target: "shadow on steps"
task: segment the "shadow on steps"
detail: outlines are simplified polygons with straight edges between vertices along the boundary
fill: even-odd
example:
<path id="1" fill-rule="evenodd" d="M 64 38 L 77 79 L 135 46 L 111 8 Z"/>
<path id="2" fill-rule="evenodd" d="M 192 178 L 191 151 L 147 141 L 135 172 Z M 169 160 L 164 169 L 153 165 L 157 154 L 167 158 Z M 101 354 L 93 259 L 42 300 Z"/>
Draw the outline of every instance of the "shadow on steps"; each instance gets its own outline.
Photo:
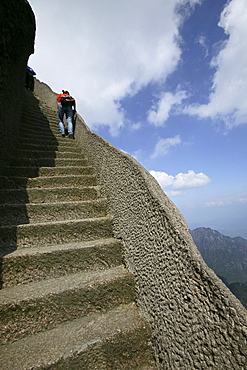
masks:
<path id="1" fill-rule="evenodd" d="M 29 199 L 29 193 L 27 187 L 30 177 L 34 178 L 39 176 L 40 167 L 45 165 L 51 167 L 55 165 L 56 152 L 58 148 L 59 142 L 50 127 L 50 123 L 48 118 L 41 110 L 39 100 L 30 92 L 24 89 L 24 98 L 20 132 L 18 144 L 14 156 L 6 160 L 8 166 L 1 170 L 0 177 L 0 259 L 0 283 L 1 289 L 3 284 L 2 279 L 2 267 L 3 257 L 17 249 L 17 231 L 18 225 L 29 223 L 29 218 L 26 205 L 34 201 Z"/>

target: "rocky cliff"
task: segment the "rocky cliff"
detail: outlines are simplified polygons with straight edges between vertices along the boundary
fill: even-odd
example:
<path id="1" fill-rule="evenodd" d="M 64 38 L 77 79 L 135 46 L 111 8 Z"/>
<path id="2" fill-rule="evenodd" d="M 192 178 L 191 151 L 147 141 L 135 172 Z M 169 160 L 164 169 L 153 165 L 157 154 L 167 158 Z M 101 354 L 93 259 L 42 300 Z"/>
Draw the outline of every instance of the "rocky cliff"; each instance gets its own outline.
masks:
<path id="1" fill-rule="evenodd" d="M 0 96 L 1 106 L 0 104 L 1 125 L 0 148 L 0 166 L 5 165 L 9 155 L 12 154 L 18 139 L 23 96 L 22 95 L 28 58 L 34 52 L 35 22 L 35 18 L 31 8 L 27 1 L 23 0 L 1 0 L 0 5 Z"/>

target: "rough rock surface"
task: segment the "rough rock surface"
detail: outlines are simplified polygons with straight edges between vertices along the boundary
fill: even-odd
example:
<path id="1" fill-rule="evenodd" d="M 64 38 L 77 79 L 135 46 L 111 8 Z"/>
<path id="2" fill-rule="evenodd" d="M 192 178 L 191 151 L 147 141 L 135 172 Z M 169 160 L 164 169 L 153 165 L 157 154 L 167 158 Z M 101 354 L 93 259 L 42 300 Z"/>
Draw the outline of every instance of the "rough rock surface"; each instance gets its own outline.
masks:
<path id="1" fill-rule="evenodd" d="M 0 96 L 1 135 L 0 138 L 0 166 L 5 164 L 9 154 L 13 152 L 18 139 L 23 97 L 23 88 L 25 80 L 26 67 L 29 56 L 33 53 L 34 49 L 35 25 L 35 19 L 31 8 L 27 1 L 23 0 L 1 0 L 0 5 Z"/>

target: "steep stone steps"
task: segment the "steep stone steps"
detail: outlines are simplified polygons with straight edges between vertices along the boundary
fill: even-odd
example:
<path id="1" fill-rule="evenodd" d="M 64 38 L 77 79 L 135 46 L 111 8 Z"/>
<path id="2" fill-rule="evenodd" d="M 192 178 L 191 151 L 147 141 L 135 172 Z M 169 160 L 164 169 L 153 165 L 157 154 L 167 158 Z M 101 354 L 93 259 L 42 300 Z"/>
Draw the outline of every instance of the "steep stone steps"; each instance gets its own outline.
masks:
<path id="1" fill-rule="evenodd" d="M 87 159 L 77 158 L 69 158 L 71 159 L 65 158 L 11 158 L 10 163 L 11 165 L 15 165 L 20 167 L 23 166 L 30 167 L 28 166 L 41 167 L 49 167 L 80 166 L 78 165 L 85 167 L 87 163 Z"/>
<path id="2" fill-rule="evenodd" d="M 123 267 L 122 248 L 121 241 L 113 238 L 112 217 L 108 215 L 106 199 L 102 198 L 93 169 L 74 140 L 61 137 L 58 131 L 56 115 L 42 102 L 33 96 L 30 92 L 26 92 L 20 138 L 16 153 L 0 176 L 0 270 L 2 290 L 0 292 L 0 330 L 1 336 L 0 359 L 1 367 L 5 369 L 111 369 L 155 369 L 148 327 L 134 304 L 134 287 L 133 276 Z"/>
<path id="3" fill-rule="evenodd" d="M 134 287 L 132 275 L 122 266 L 98 271 L 82 272 L 71 274 L 67 277 L 52 278 L 11 287 L 2 291 L 0 305 L 0 313 L 2 324 L 0 332 L 1 344 L 18 339 L 27 335 L 55 327 L 60 323 L 101 310 L 107 310 L 122 304 L 126 304 L 132 302 L 134 298 Z"/>
<path id="4" fill-rule="evenodd" d="M 65 176 L 56 176 L 44 177 L 46 176 L 41 177 L 29 178 L 24 176 L 20 177 L 8 176 L 9 180 L 14 182 L 18 187 L 23 188 L 46 188 L 60 186 L 60 187 L 64 186 L 66 187 L 70 186 L 72 187 L 93 186 L 97 185 L 96 177 L 93 175 L 76 175 L 78 176 L 70 175 Z"/>
<path id="5" fill-rule="evenodd" d="M 32 134 L 31 136 L 25 135 L 24 136 L 23 132 L 20 138 L 22 144 L 30 144 L 30 137 L 32 138 L 32 144 L 35 145 L 40 145 L 41 140 L 43 145 L 50 145 L 66 147 L 72 147 L 74 146 L 74 142 L 73 141 L 69 141 L 65 139 L 59 135 L 59 136 L 54 135 L 54 137 L 47 138 L 47 135 L 42 135 L 42 139 L 41 139 L 41 135 L 37 135 L 36 137 Z"/>
<path id="6" fill-rule="evenodd" d="M 121 305 L 111 310 L 101 313 L 97 312 L 72 321 L 66 322 L 59 325 L 55 328 L 48 331 L 41 332 L 1 347 L 0 350 L 0 361 L 1 365 L 4 370 L 36 369 L 63 370 L 61 369 L 88 370 L 97 369 L 126 370 L 143 369 L 147 370 L 156 369 L 155 364 L 152 358 L 152 350 L 149 340 L 149 332 L 147 328 L 146 323 L 140 315 L 134 304 L 132 303 L 126 305 Z"/>
<path id="7" fill-rule="evenodd" d="M 54 151 L 38 150 L 34 151 L 18 149 L 16 152 L 16 157 L 33 158 L 37 158 L 41 159 L 46 158 L 51 158 L 74 159 L 76 154 L 76 158 L 83 159 L 83 156 L 79 154 L 81 153 L 76 153 L 72 151 L 67 148 L 67 150 L 65 151 L 58 151 L 54 152 Z"/>
<path id="8" fill-rule="evenodd" d="M 81 218 L 104 217 L 107 211 L 107 205 L 105 199 L 98 199 L 96 200 L 73 202 L 44 203 L 28 204 L 25 205 L 25 213 L 23 208 L 23 204 L 8 204 L 0 205 L 0 211 L 1 225 L 7 225 L 11 224 L 13 225 L 26 224 L 27 222 L 31 224 L 39 222 L 50 221 L 61 221 L 66 219 L 71 220 Z M 24 212 L 26 215 L 23 217 Z"/>
<path id="9" fill-rule="evenodd" d="M 27 136 L 34 135 L 34 139 L 37 136 L 46 136 L 46 138 L 50 135 L 54 135 L 58 137 L 59 137 L 59 133 L 55 127 L 52 130 L 50 126 L 43 127 L 37 124 L 34 120 L 30 120 L 30 124 L 26 124 L 22 127 L 22 131 L 21 136 Z"/>
<path id="10" fill-rule="evenodd" d="M 31 247 L 23 249 L 19 249 L 5 256 L 2 265 L 2 283 L 4 287 L 46 279 L 57 277 L 73 273 L 84 271 L 105 269 L 121 265 L 122 259 L 121 242 L 113 238 L 102 239 L 85 242 L 76 242 L 64 244 L 58 244 L 40 248 Z"/>
<path id="11" fill-rule="evenodd" d="M 0 189 L 0 201 L 3 205 L 3 203 L 47 203 L 54 202 L 71 201 L 75 201 L 95 199 L 98 197 L 99 190 L 97 186 L 77 187 L 69 187 L 43 188 L 31 188 L 27 189 L 23 188 L 17 188 L 16 183 L 10 184 L 15 188 L 9 189 Z"/>
<path id="12" fill-rule="evenodd" d="M 43 127 L 36 124 L 35 125 L 35 121 L 31 120 L 30 119 L 30 124 L 27 124 L 22 127 L 22 135 L 27 136 L 33 135 L 36 136 L 42 135 L 40 136 L 46 136 L 46 137 L 51 134 L 59 135 L 59 133 L 55 131 L 55 127 L 52 131 L 50 127 Z"/>
<path id="13" fill-rule="evenodd" d="M 79 148 L 75 147 L 70 145 L 65 142 L 64 145 L 52 144 L 43 144 L 45 143 L 39 144 L 35 144 L 25 143 L 21 145 L 19 145 L 19 149 L 33 152 L 34 150 L 35 152 L 42 151 L 64 151 L 76 153 L 81 154 L 81 152 Z"/>
<path id="14" fill-rule="evenodd" d="M 113 236 L 112 231 L 112 217 L 101 217 L 99 218 L 79 219 L 71 220 L 47 222 L 31 224 L 0 226 L 0 239 L 1 249 L 5 251 L 9 249 L 27 248 L 33 245 L 42 247 L 43 246 L 47 246 L 56 243 L 67 243 L 71 241 L 77 242 L 78 241 L 84 241 L 102 238 L 108 238 Z"/>
<path id="15" fill-rule="evenodd" d="M 6 167 L 5 172 L 6 176 L 10 177 L 14 175 L 20 177 L 35 177 L 39 176 L 42 177 L 61 176 L 74 175 L 72 176 L 83 175 L 93 175 L 93 168 L 90 166 L 77 166 L 73 165 L 75 166 L 70 166 L 69 168 L 59 167 L 38 167 L 30 166 L 32 167 L 16 166 L 12 166 Z"/>
<path id="16" fill-rule="evenodd" d="M 48 141 L 49 143 L 50 144 L 55 144 L 58 146 L 62 144 L 69 146 L 75 146 L 75 142 L 70 142 L 59 133 L 57 128 L 52 131 L 49 129 L 43 130 L 45 129 L 41 130 L 39 128 L 33 129 L 26 127 L 27 128 L 23 128 L 20 134 L 20 138 L 22 143 L 24 144 L 27 140 L 31 138 L 33 144 L 36 144 L 39 140 L 38 144 L 39 144 L 44 141 L 45 145 Z"/>

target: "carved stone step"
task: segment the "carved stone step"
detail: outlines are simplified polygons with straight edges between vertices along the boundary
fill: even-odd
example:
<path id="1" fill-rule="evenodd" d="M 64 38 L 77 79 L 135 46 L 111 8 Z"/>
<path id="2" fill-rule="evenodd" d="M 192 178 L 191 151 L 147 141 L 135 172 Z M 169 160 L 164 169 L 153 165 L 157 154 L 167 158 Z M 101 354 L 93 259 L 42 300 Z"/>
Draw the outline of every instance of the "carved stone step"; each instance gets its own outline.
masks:
<path id="1" fill-rule="evenodd" d="M 107 206 L 106 199 L 100 198 L 101 199 L 87 201 L 59 202 L 55 203 L 27 204 L 0 204 L 0 213 L 1 225 L 8 225 L 31 224 L 42 222 L 55 221 L 71 220 L 97 217 L 97 218 L 106 216 L 107 212 Z"/>
<path id="2" fill-rule="evenodd" d="M 16 157 L 31 158 L 65 158 L 70 159 L 79 158 L 83 159 L 84 155 L 79 152 L 76 152 L 67 148 L 67 150 L 65 151 L 51 151 L 41 150 L 37 151 L 31 150 L 17 150 L 16 153 Z"/>
<path id="3" fill-rule="evenodd" d="M 32 144 L 36 145 L 40 145 L 42 142 L 42 145 L 55 145 L 63 147 L 73 147 L 75 146 L 75 142 L 73 140 L 69 140 L 69 139 L 65 137 L 65 138 L 60 135 L 58 136 L 50 135 L 47 137 L 48 136 L 44 136 L 41 140 L 40 136 L 38 136 L 32 137 Z M 30 138 L 31 137 L 25 136 L 21 134 L 20 137 L 20 143 L 25 144 L 30 144 Z"/>
<path id="4" fill-rule="evenodd" d="M 9 370 L 32 369 L 39 368 L 52 370 L 59 369 L 83 369 L 87 370 L 96 369 L 102 370 L 107 369 L 130 370 L 139 369 L 152 370 L 156 369 L 150 341 L 150 333 L 145 322 L 134 304 L 132 303 L 126 305 L 122 305 L 109 311 L 101 313 L 98 312 L 66 323 L 60 324 L 57 328 L 36 334 L 5 346 L 0 349 L 0 359 L 1 365 L 4 370 Z"/>
<path id="5" fill-rule="evenodd" d="M 85 159 L 83 155 L 80 155 L 81 158 L 11 158 L 10 163 L 13 166 L 23 166 L 30 167 L 28 166 L 41 167 L 60 167 L 75 166 L 79 166 L 79 165 L 84 167 L 87 166 L 87 159 Z"/>
<path id="6" fill-rule="evenodd" d="M 70 141 L 73 144 L 73 140 L 65 139 L 64 142 L 64 146 L 55 144 L 57 143 L 52 143 L 47 145 L 41 141 L 39 144 L 33 143 L 21 143 L 17 146 L 19 150 L 38 151 L 51 151 L 58 152 L 65 151 L 74 152 L 76 156 L 77 153 L 81 153 L 81 149 L 77 146 L 73 145 L 69 145 Z M 67 142 L 68 144 L 67 146 L 66 144 Z"/>
<path id="7" fill-rule="evenodd" d="M 26 189 L 14 188 L 15 184 L 7 180 L 6 184 L 6 189 L 0 189 L 0 203 L 4 204 L 29 203 L 45 203 L 67 201 L 80 201 L 97 199 L 99 195 L 99 188 L 96 186 L 80 187 L 82 186 L 74 187 L 67 187 L 45 188 L 32 188 Z M 13 189 L 8 188 L 11 186 Z"/>
<path id="8" fill-rule="evenodd" d="M 68 176 L 74 175 L 72 176 L 83 175 L 93 175 L 93 168 L 90 166 L 86 166 L 58 167 L 38 167 L 30 166 L 32 167 L 24 166 L 19 167 L 17 166 L 10 166 L 5 168 L 5 175 L 9 177 L 13 176 L 18 177 L 23 177 L 30 178 L 39 177 L 66 176 L 70 175 Z"/>
<path id="9" fill-rule="evenodd" d="M 112 231 L 112 221 L 111 217 L 102 217 L 100 218 L 92 218 L 80 220 L 62 221 L 48 222 L 32 224 L 28 224 L 9 226 L 0 226 L 0 247 L 2 251 L 12 251 L 19 248 L 28 247 L 40 247 L 49 245 L 91 240 L 103 238 L 108 238 L 113 236 Z"/>
<path id="10" fill-rule="evenodd" d="M 5 343 L 27 335 L 53 328 L 62 322 L 70 320 L 90 314 L 102 310 L 110 309 L 120 304 L 126 304 L 132 302 L 134 298 L 134 287 L 133 276 L 123 266 L 120 266 L 105 270 L 99 270 L 79 273 L 41 281 L 10 287 L 2 290 L 0 297 L 0 313 L 2 325 L 0 338 L 2 343 Z"/>
<path id="11" fill-rule="evenodd" d="M 97 182 L 96 181 L 96 177 L 93 175 L 79 175 L 75 176 L 71 175 L 69 176 L 35 177 L 36 178 L 17 177 L 8 177 L 9 180 L 14 182 L 18 187 L 27 189 L 28 188 L 41 188 L 64 187 L 69 187 L 96 186 Z"/>
<path id="12" fill-rule="evenodd" d="M 39 248 L 29 248 L 19 249 L 2 257 L 1 278 L 3 288 L 17 284 L 25 284 L 30 282 L 62 276 L 78 272 L 111 268 L 122 264 L 122 246 L 121 241 L 113 238 L 102 239 L 85 242 L 78 242 L 55 245 Z"/>

